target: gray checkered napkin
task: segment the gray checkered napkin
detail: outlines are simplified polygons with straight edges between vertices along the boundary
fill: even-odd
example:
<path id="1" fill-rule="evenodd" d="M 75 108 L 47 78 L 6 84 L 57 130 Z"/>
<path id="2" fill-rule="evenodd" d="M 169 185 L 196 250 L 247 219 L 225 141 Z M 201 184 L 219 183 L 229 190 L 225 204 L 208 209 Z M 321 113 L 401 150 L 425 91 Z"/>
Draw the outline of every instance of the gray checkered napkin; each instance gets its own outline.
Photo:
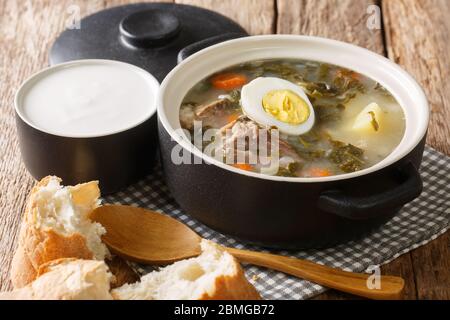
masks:
<path id="1" fill-rule="evenodd" d="M 330 248 L 318 250 L 304 250 L 293 253 L 281 251 L 275 253 L 293 256 L 349 271 L 361 272 L 372 266 L 378 266 L 389 262 L 401 255 L 434 239 L 445 232 L 449 228 L 450 206 L 450 158 L 428 147 L 425 151 L 421 171 L 424 184 L 424 191 L 420 197 L 407 205 L 387 223 L 366 237 L 357 241 L 353 241 Z M 258 250 L 258 248 L 243 244 L 232 238 L 219 233 L 196 221 L 183 212 L 171 196 L 169 191 L 165 184 L 161 170 L 159 165 L 151 175 L 121 192 L 105 197 L 104 202 L 109 203 L 118 203 L 143 207 L 163 212 L 182 221 L 203 237 L 224 245 L 239 248 L 248 248 Z M 278 272 L 249 265 L 245 267 L 246 275 L 265 299 L 307 299 L 322 292 L 326 289 L 319 285 Z M 142 274 L 153 269 L 148 266 L 133 266 Z"/>

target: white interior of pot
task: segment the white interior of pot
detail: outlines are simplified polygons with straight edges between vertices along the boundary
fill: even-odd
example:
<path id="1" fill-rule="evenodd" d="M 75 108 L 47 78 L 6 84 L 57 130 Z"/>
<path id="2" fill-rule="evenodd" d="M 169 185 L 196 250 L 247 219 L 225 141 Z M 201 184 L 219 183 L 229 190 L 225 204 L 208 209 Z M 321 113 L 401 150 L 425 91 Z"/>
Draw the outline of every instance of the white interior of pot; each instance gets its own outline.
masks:
<path id="1" fill-rule="evenodd" d="M 184 61 L 171 71 L 162 83 L 160 93 L 158 105 L 158 118 L 174 140 L 208 162 L 230 171 L 265 179 L 298 182 L 315 182 L 345 179 L 366 174 L 383 168 L 407 155 L 418 144 L 425 134 L 428 124 L 429 110 L 425 95 L 420 87 L 412 77 L 397 65 L 387 59 L 368 50 L 348 44 L 328 39 L 304 36 L 276 35 L 269 36 L 257 36 L 233 40 L 210 47 L 195 54 Z M 179 111 L 182 100 L 191 87 L 204 78 L 218 71 L 233 65 L 248 61 L 275 58 L 291 58 L 311 60 L 330 63 L 356 71 L 369 77 L 378 82 L 388 90 L 396 99 L 404 110 L 406 125 L 405 133 L 401 142 L 390 155 L 380 162 L 369 168 L 346 174 L 327 177 L 313 178 L 298 178 L 270 176 L 252 172 L 244 172 L 205 155 L 193 146 L 186 136 L 173 131 L 180 128 Z"/>

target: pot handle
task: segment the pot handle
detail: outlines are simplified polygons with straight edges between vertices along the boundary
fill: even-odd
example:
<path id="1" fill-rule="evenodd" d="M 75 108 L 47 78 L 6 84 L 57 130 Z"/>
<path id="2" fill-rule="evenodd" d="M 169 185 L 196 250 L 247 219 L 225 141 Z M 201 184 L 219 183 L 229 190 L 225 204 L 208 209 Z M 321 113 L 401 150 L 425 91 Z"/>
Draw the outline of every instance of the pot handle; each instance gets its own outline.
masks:
<path id="1" fill-rule="evenodd" d="M 244 37 L 249 35 L 245 33 L 236 32 L 231 33 L 227 33 L 211 37 L 191 44 L 185 47 L 179 51 L 177 58 L 177 63 L 179 63 L 193 54 L 203 49 L 216 44 L 229 40 Z"/>
<path id="2" fill-rule="evenodd" d="M 421 194 L 423 187 L 422 179 L 418 171 L 412 163 L 410 161 L 399 170 L 404 178 L 403 182 L 399 185 L 391 189 L 365 197 L 358 197 L 350 196 L 339 190 L 332 190 L 323 192 L 318 199 L 318 207 L 322 210 L 352 220 L 359 220 L 375 218 L 380 216 L 380 213 L 387 209 L 398 208 L 418 197 Z"/>

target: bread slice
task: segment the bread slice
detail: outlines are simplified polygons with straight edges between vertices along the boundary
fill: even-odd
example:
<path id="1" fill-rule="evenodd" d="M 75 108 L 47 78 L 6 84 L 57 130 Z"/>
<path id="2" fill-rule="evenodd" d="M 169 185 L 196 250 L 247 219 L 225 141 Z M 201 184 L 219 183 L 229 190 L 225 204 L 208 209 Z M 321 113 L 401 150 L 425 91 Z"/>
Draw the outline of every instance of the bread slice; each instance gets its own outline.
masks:
<path id="1" fill-rule="evenodd" d="M 39 277 L 25 287 L 9 292 L 0 292 L 0 300 L 111 300 L 110 287 L 110 283 L 112 276 L 104 262 L 95 260 L 60 259 L 48 263 L 41 266 L 38 271 Z"/>
<path id="2" fill-rule="evenodd" d="M 244 300 L 260 299 L 260 296 L 254 287 L 246 279 L 242 269 L 233 256 L 222 250 L 215 244 L 206 240 L 201 241 L 202 254 L 198 257 L 180 261 L 162 269 L 143 276 L 139 282 L 132 284 L 127 284 L 119 288 L 112 290 L 112 295 L 115 299 L 122 300 L 128 300 L 132 299 L 143 300 L 231 300 L 239 299 Z"/>
<path id="3" fill-rule="evenodd" d="M 19 245 L 12 262 L 11 277 L 14 288 L 20 288 L 28 284 L 36 278 L 40 266 L 50 261 L 62 258 L 72 258 L 102 260 L 109 255 L 107 248 L 101 241 L 101 236 L 107 231 L 98 223 L 92 222 L 89 218 L 90 212 L 98 206 L 100 193 L 97 181 L 72 186 L 62 187 L 60 178 L 49 176 L 43 179 L 33 188 L 27 204 L 22 223 L 19 238 Z"/>

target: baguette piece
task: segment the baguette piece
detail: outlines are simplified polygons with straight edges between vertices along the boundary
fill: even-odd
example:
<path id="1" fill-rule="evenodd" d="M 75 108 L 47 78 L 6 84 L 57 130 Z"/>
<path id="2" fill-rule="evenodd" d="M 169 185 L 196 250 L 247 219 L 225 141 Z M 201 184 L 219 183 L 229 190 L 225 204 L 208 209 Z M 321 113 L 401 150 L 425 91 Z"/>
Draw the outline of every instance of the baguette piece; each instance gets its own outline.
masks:
<path id="1" fill-rule="evenodd" d="M 177 262 L 158 271 L 153 272 L 143 276 L 139 282 L 132 284 L 126 284 L 119 288 L 112 290 L 112 296 L 118 300 L 238 300 L 259 300 L 261 297 L 253 286 L 245 277 L 243 270 L 233 256 L 222 250 L 215 244 L 206 240 L 201 241 L 202 254 L 197 257 Z"/>
<path id="2" fill-rule="evenodd" d="M 107 231 L 99 224 L 89 220 L 89 213 L 98 206 L 100 193 L 97 180 L 73 186 L 62 187 L 60 179 L 54 176 L 49 176 L 42 179 L 32 190 L 25 211 L 19 235 L 19 245 L 12 262 L 11 278 L 14 288 L 20 288 L 31 282 L 36 278 L 40 266 L 50 261 L 62 258 L 73 258 L 103 260 L 109 255 L 107 248 L 101 241 L 101 236 Z"/>
<path id="3" fill-rule="evenodd" d="M 45 264 L 38 269 L 39 277 L 31 283 L 24 287 L 10 292 L 0 292 L 0 300 L 111 300 L 110 289 L 110 282 L 113 277 L 103 261 L 91 260 L 81 260 L 68 258 L 56 260 Z"/>

